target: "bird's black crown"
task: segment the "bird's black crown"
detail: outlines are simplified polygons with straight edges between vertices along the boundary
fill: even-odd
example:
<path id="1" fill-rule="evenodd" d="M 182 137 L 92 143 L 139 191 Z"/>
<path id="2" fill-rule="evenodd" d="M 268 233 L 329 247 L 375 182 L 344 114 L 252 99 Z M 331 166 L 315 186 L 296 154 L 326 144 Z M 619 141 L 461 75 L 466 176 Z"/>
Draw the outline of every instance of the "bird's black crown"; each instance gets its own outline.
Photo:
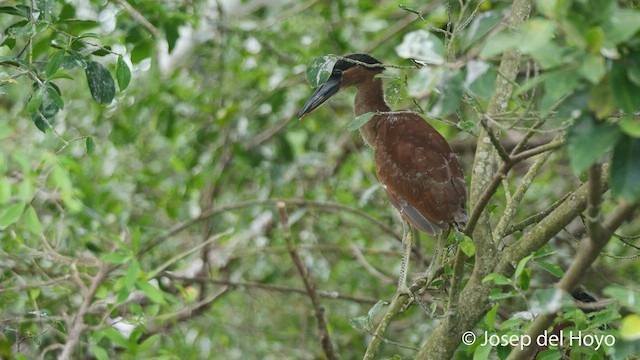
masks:
<path id="1" fill-rule="evenodd" d="M 346 56 L 342 59 L 338 60 L 334 66 L 334 70 L 344 71 L 355 66 L 361 65 L 355 62 L 359 62 L 371 65 L 380 65 L 378 66 L 366 66 L 369 68 L 379 70 L 384 70 L 384 67 L 381 62 L 367 54 L 351 54 Z M 348 61 L 350 60 L 356 60 L 354 61 Z"/>

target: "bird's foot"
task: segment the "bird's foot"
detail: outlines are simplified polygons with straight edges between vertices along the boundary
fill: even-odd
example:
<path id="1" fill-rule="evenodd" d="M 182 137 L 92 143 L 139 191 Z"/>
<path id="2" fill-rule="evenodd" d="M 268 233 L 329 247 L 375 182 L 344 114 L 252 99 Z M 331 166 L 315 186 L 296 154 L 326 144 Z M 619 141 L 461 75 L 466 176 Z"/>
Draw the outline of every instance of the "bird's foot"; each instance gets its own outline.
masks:
<path id="1" fill-rule="evenodd" d="M 411 290 L 410 289 L 406 284 L 407 283 L 402 283 L 398 285 L 397 291 L 394 297 L 394 301 L 398 298 L 402 296 L 407 296 L 407 300 L 405 304 L 399 312 L 403 312 L 409 308 L 411 304 L 415 301 L 415 297 Z"/>

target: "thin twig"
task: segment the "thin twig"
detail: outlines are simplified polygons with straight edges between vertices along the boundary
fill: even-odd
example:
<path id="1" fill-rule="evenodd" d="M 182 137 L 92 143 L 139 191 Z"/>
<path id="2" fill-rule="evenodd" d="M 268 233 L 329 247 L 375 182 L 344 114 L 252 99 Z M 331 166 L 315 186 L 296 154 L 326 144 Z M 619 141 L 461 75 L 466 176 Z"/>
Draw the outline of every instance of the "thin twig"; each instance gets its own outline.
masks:
<path id="1" fill-rule="evenodd" d="M 86 326 L 84 322 L 84 317 L 88 312 L 92 302 L 93 298 L 102 282 L 108 273 L 108 266 L 106 263 L 102 263 L 99 268 L 97 273 L 93 278 L 89 287 L 84 293 L 84 299 L 79 309 L 74 318 L 68 333 L 67 342 L 65 343 L 62 351 L 57 360 L 65 360 L 70 359 L 73 352 L 80 341 L 80 338 Z"/>
<path id="2" fill-rule="evenodd" d="M 283 230 L 283 235 L 289 248 L 289 254 L 304 284 L 313 306 L 317 322 L 319 332 L 319 336 L 322 347 L 325 354 L 329 360 L 337 360 L 339 357 L 331 341 L 325 316 L 325 311 L 318 298 L 317 288 L 306 267 L 294 247 L 289 225 L 285 202 L 281 201 L 276 204 L 277 210 Z"/>
<path id="3" fill-rule="evenodd" d="M 556 285 L 556 287 L 570 293 L 577 286 L 578 282 L 584 273 L 598 257 L 604 247 L 609 241 L 614 231 L 622 225 L 638 206 L 638 202 L 634 203 L 626 203 L 619 206 L 608 218 L 604 223 L 601 230 L 596 231 L 598 238 L 593 238 L 590 236 L 584 239 L 579 249 L 574 261 Z M 556 316 L 555 312 L 538 315 L 527 331 L 527 335 L 531 338 L 536 338 L 551 325 Z M 532 352 L 537 348 L 534 346 L 520 348 L 514 347 L 507 360 L 520 360 L 529 359 Z"/>
<path id="4" fill-rule="evenodd" d="M 116 0 L 116 2 L 122 6 L 128 13 L 156 38 L 160 37 L 159 36 L 159 32 L 157 28 L 147 20 L 144 16 L 125 0 Z"/>
<path id="5" fill-rule="evenodd" d="M 221 285 L 227 285 L 231 287 L 239 287 L 254 288 L 269 291 L 284 293 L 290 293 L 307 295 L 307 291 L 304 289 L 291 288 L 286 286 L 246 281 L 235 281 L 223 279 L 216 279 L 201 277 L 188 277 L 175 275 L 167 272 L 161 274 L 171 279 L 187 282 L 206 282 Z M 369 304 L 374 304 L 378 302 L 378 299 L 365 297 L 354 296 L 340 293 L 336 291 L 325 291 L 317 290 L 317 295 L 322 298 L 329 299 L 349 301 L 358 303 Z"/>

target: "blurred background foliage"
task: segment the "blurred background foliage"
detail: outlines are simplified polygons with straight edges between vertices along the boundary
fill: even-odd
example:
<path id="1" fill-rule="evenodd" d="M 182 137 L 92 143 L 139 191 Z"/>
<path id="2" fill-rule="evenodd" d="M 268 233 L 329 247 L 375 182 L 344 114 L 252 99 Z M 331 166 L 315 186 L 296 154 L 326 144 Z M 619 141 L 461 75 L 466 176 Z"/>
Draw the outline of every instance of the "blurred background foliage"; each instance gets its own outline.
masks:
<path id="1" fill-rule="evenodd" d="M 148 0 L 74 1 L 35 0 L 0 3 L 0 262 L 0 356 L 8 358 L 58 357 L 102 263 L 109 267 L 84 310 L 86 327 L 74 352 L 78 358 L 322 358 L 313 311 L 291 260 L 275 208 L 275 199 L 287 199 L 293 241 L 322 294 L 332 340 L 343 358 L 359 358 L 371 337 L 362 318 L 377 301 L 393 297 L 399 262 L 401 223 L 376 180 L 372 154 L 355 132 L 348 132 L 353 93 L 344 94 L 302 122 L 293 118 L 312 89 L 304 79 L 309 61 L 327 54 L 369 53 L 393 67 L 386 72 L 386 94 L 393 108 L 419 110 L 452 144 L 469 176 L 480 119 L 495 88 L 499 60 L 503 51 L 516 48 L 525 55 L 515 95 L 494 120 L 500 127 L 505 148 L 512 148 L 532 126 L 539 127 L 529 143 L 542 145 L 568 129 L 567 147 L 555 153 L 526 194 L 512 223 L 517 223 L 546 208 L 580 184 L 586 169 L 596 161 L 610 162 L 612 194 L 606 194 L 605 213 L 620 202 L 640 199 L 640 36 L 640 14 L 635 1 L 537 1 L 531 19 L 521 32 L 512 32 L 503 25 L 512 2 L 405 1 L 401 8 L 396 1 L 152 1 Z M 546 260 L 528 265 L 513 293 L 501 302 L 501 321 L 524 309 L 532 290 L 547 286 L 568 266 L 584 227 L 579 218 L 540 253 Z M 638 238 L 612 242 L 584 286 L 600 297 L 624 297 L 616 289 L 638 290 Z M 406 346 L 384 345 L 381 354 L 411 356 L 437 321 L 415 305 L 393 324 L 390 339 Z M 508 192 L 502 187 L 487 208 L 496 221 L 504 210 Z M 412 269 L 423 269 L 434 244 L 423 237 L 419 244 L 423 257 L 412 263 Z M 637 306 L 618 304 L 604 313 L 614 319 L 640 311 Z M 527 169 L 518 167 L 504 182 L 515 186 Z M 640 223 L 634 220 L 620 231 L 624 235 L 638 234 Z M 460 357 L 470 357 L 478 349 L 461 346 Z M 508 236 L 514 241 L 526 227 Z"/>

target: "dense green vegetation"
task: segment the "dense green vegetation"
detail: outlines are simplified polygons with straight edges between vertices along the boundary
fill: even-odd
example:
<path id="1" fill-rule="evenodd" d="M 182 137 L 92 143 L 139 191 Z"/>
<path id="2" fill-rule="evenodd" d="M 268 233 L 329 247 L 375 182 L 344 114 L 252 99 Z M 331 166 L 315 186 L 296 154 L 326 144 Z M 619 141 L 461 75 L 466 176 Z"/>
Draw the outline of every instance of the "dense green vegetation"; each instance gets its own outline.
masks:
<path id="1" fill-rule="evenodd" d="M 614 345 L 558 347 L 538 350 L 543 359 L 622 359 L 640 356 L 640 225 L 637 208 L 640 197 L 640 13 L 638 1 L 589 0 L 487 1 L 347 1 L 162 1 L 140 0 L 88 1 L 23 0 L 0 3 L 0 358 L 59 358 L 276 359 L 357 358 L 394 358 L 522 359 L 530 356 L 506 346 L 479 346 L 484 335 L 537 335 L 559 323 L 586 334 L 615 337 Z M 450 234 L 441 277 L 409 305 L 407 296 L 394 298 L 400 255 L 401 221 L 376 180 L 372 151 L 363 145 L 352 115 L 353 91 L 347 91 L 301 122 L 294 116 L 339 55 L 368 52 L 389 66 L 384 75 L 387 99 L 393 108 L 418 111 L 449 140 L 463 164 L 469 185 L 471 224 L 464 233 Z M 417 233 L 410 271 L 425 270 L 436 242 Z M 569 294 L 578 287 L 596 296 L 595 312 L 583 312 Z M 462 334 L 471 329 L 479 338 L 472 346 L 461 344 Z"/>

